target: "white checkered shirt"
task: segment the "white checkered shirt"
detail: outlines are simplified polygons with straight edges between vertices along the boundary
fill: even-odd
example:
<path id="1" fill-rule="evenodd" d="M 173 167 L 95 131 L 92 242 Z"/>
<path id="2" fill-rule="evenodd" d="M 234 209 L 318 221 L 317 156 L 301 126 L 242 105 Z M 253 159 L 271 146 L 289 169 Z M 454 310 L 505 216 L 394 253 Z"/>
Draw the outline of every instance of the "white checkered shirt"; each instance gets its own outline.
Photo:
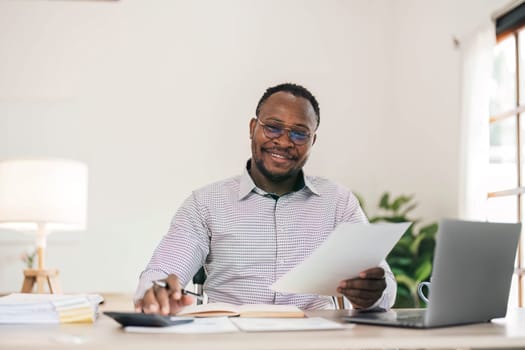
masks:
<path id="1" fill-rule="evenodd" d="M 304 188 L 284 195 L 276 199 L 256 186 L 246 170 L 243 175 L 212 184 L 193 192 L 177 212 L 172 221 L 169 230 L 157 247 L 148 265 L 141 275 L 135 299 L 140 299 L 155 280 L 164 278 L 169 274 L 177 274 L 183 286 L 189 282 L 200 267 L 204 265 L 207 275 L 204 290 L 210 302 L 225 302 L 237 304 L 294 304 L 304 309 L 334 308 L 331 297 L 308 294 L 292 294 L 278 293 L 269 289 L 270 285 L 312 253 L 341 222 L 363 222 L 367 220 L 355 196 L 345 188 L 323 178 L 304 176 Z M 396 286 L 395 278 L 385 261 L 380 264 L 386 271 L 387 288 L 374 307 L 390 308 L 395 300 Z"/>

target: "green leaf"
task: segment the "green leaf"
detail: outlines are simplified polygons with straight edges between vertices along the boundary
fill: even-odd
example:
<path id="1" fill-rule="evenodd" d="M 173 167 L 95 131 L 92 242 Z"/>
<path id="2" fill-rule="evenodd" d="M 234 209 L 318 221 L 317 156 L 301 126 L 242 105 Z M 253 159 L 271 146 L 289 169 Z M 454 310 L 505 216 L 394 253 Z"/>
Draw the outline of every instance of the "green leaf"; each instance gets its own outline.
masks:
<path id="1" fill-rule="evenodd" d="M 410 251 L 410 245 L 403 242 L 398 242 L 400 243 L 396 244 L 390 253 L 389 256 L 395 257 L 396 256 L 410 256 L 412 255 Z"/>
<path id="2" fill-rule="evenodd" d="M 421 228 L 420 230 L 420 234 L 422 234 L 430 236 L 435 236 L 438 230 L 438 225 L 437 223 L 433 223 L 431 224 L 430 224 Z"/>
<path id="3" fill-rule="evenodd" d="M 384 221 L 384 218 L 381 216 L 375 216 L 377 217 L 370 218 L 369 221 L 371 223 L 379 222 Z"/>
<path id="4" fill-rule="evenodd" d="M 396 212 L 398 211 L 400 207 L 407 203 L 411 201 L 413 196 L 407 196 L 401 195 L 394 200 L 392 205 L 391 208 Z"/>
<path id="5" fill-rule="evenodd" d="M 420 233 L 414 238 L 414 239 L 410 247 L 410 250 L 413 255 L 417 255 L 418 253 L 419 247 L 422 240 L 425 239 L 425 236 Z"/>
<path id="6" fill-rule="evenodd" d="M 396 266 L 408 266 L 412 264 L 412 258 L 408 257 L 392 257 L 389 259 L 390 263 L 389 264 Z"/>
<path id="7" fill-rule="evenodd" d="M 383 221 L 394 223 L 398 223 L 407 221 L 406 217 L 402 216 L 393 216 L 389 217 L 383 217 Z"/>
<path id="8" fill-rule="evenodd" d="M 406 275 L 399 275 L 401 276 L 396 276 L 396 280 L 398 284 L 401 284 L 406 286 L 411 293 L 415 292 L 417 288 L 417 282 L 413 279 Z"/>
<path id="9" fill-rule="evenodd" d="M 379 207 L 383 209 L 388 210 L 390 209 L 388 201 L 389 201 L 389 193 L 387 192 L 385 192 L 382 196 L 379 203 Z"/>
<path id="10" fill-rule="evenodd" d="M 418 283 L 425 280 L 430 276 L 432 269 L 432 265 L 431 261 L 425 261 L 421 263 L 417 269 L 416 269 L 414 278 Z"/>
<path id="11" fill-rule="evenodd" d="M 402 275 L 406 275 L 407 273 L 408 272 L 399 267 L 391 266 L 391 269 L 394 275 L 395 276 Z"/>
<path id="12" fill-rule="evenodd" d="M 420 251 L 419 259 L 420 259 L 423 261 L 433 261 L 433 250 L 426 250 L 424 251 Z"/>
<path id="13" fill-rule="evenodd" d="M 434 255 L 435 245 L 435 238 L 426 238 L 420 243 L 417 254 L 420 256 L 430 256 L 429 260 L 432 261 L 433 253 Z"/>
<path id="14" fill-rule="evenodd" d="M 403 285 L 399 285 L 397 295 L 403 297 L 410 297 L 410 293 L 409 289 L 405 286 Z"/>

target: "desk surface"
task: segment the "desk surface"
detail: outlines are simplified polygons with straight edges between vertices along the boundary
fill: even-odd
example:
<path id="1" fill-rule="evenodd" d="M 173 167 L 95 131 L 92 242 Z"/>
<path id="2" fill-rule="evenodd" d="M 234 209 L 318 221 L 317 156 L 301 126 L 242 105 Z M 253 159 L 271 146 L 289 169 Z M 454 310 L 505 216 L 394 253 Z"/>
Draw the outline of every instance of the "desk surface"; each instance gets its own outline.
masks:
<path id="1" fill-rule="evenodd" d="M 14 325 L 0 326 L 0 349 L 67 349 L 76 348 L 101 350 L 106 349 L 181 349 L 185 350 L 200 349 L 228 350 L 247 349 L 329 349 L 432 348 L 436 349 L 469 348 L 525 348 L 525 309 L 516 309 L 504 319 L 495 320 L 490 323 L 425 330 L 416 330 L 349 324 L 347 329 L 335 331 L 250 333 L 235 333 L 186 335 L 172 334 L 131 334 L 123 332 L 116 322 L 103 315 L 94 325 L 83 325 L 37 326 L 29 325 Z M 102 310 L 131 310 L 131 297 L 112 295 L 104 295 L 106 300 Z M 321 316 L 332 319 L 350 312 L 343 310 L 338 311 L 311 311 L 306 313 L 311 316 Z"/>

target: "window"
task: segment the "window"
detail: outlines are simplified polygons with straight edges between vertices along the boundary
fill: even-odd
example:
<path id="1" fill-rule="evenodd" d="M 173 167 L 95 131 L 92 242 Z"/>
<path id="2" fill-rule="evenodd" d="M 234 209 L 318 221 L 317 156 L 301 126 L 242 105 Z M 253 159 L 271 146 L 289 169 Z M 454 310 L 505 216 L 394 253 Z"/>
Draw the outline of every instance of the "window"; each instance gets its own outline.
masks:
<path id="1" fill-rule="evenodd" d="M 497 44 L 494 49 L 494 63 L 489 125 L 490 139 L 487 205 L 488 221 L 503 222 L 525 222 L 525 216 L 525 77 L 525 3 L 500 17 L 496 21 Z M 511 303 L 523 307 L 524 303 L 523 297 L 525 285 L 525 259 L 523 250 L 525 239 L 522 235 L 518 250 L 516 262 L 516 271 L 513 281 L 511 293 Z"/>

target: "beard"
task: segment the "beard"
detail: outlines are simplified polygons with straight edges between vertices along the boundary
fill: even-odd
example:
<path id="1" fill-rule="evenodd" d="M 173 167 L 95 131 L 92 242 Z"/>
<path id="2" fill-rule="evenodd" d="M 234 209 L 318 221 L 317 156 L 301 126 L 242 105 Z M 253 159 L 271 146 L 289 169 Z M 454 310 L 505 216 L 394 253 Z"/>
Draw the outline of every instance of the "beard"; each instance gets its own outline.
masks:
<path id="1" fill-rule="evenodd" d="M 255 165 L 261 174 L 262 174 L 269 180 L 275 183 L 279 183 L 284 182 L 295 176 L 299 173 L 300 170 L 297 170 L 293 169 L 285 173 L 278 174 L 270 172 L 264 165 L 264 162 L 260 159 L 256 159 L 255 161 Z"/>

